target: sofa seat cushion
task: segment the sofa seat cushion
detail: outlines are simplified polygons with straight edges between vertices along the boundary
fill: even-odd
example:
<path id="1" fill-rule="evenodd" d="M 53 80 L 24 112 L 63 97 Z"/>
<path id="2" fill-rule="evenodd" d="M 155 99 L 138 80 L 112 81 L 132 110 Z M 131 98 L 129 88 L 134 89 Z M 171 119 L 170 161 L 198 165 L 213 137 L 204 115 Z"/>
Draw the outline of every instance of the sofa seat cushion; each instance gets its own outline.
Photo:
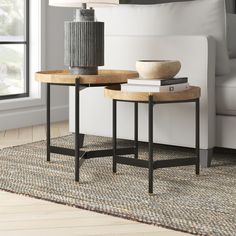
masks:
<path id="1" fill-rule="evenodd" d="M 217 114 L 224 115 L 236 115 L 236 59 L 231 59 L 230 62 L 230 66 L 231 70 L 230 74 L 223 76 L 219 77 L 216 77 L 216 98 Z"/>

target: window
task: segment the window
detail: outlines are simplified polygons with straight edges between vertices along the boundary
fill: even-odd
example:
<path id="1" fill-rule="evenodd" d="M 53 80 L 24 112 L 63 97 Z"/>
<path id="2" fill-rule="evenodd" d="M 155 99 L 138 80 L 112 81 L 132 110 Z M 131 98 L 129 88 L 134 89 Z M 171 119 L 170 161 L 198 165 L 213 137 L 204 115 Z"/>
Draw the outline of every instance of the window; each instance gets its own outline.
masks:
<path id="1" fill-rule="evenodd" d="M 14 98 L 25 97 L 29 96 L 29 0 L 0 0 L 0 99 L 7 99 Z"/>

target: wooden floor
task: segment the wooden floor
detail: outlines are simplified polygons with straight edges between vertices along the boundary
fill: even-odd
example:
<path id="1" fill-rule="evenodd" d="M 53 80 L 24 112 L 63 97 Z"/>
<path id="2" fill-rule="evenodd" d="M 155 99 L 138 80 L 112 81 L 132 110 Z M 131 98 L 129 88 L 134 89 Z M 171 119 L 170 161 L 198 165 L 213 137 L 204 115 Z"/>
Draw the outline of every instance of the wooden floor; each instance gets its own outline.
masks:
<path id="1" fill-rule="evenodd" d="M 40 235 L 47 236 L 60 236 L 89 235 L 138 236 L 183 236 L 189 234 L 186 234 L 161 228 L 130 221 L 115 217 L 100 214 L 48 202 L 1 191 L 0 192 L 0 236 L 36 236 Z M 37 126 L 0 132 L 0 148 L 18 145 L 41 140 L 44 140 L 46 136 L 45 126 L 41 125 L 42 126 Z M 68 129 L 68 122 L 61 122 L 52 125 L 52 136 L 55 137 L 61 136 L 69 134 Z"/>

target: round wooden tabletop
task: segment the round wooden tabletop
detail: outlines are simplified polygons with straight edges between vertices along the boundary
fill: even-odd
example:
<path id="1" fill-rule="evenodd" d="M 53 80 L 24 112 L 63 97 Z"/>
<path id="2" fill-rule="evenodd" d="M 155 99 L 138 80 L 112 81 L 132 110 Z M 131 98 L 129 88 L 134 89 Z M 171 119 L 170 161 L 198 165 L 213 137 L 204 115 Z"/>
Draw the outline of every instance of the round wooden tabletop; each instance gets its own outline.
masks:
<path id="1" fill-rule="evenodd" d="M 127 101 L 147 102 L 149 101 L 149 97 L 153 95 L 153 100 L 156 102 L 173 102 L 184 101 L 188 101 L 200 98 L 201 94 L 201 89 L 198 87 L 192 86 L 187 90 L 182 91 L 178 92 L 159 92 L 155 93 L 141 92 L 131 92 L 121 91 L 121 89 L 119 85 L 113 85 L 105 88 L 104 92 L 105 96 L 106 97 L 111 99 Z"/>
<path id="2" fill-rule="evenodd" d="M 47 71 L 37 72 L 36 75 L 36 80 L 42 83 L 59 84 L 71 85 L 75 84 L 77 78 L 81 79 L 80 80 L 80 84 L 85 85 L 104 85 L 117 84 L 126 83 L 129 78 L 136 78 L 140 75 L 135 71 L 119 70 L 99 70 L 99 71 L 98 75 L 75 75 L 71 74 L 68 70 L 56 70 L 54 71 Z"/>

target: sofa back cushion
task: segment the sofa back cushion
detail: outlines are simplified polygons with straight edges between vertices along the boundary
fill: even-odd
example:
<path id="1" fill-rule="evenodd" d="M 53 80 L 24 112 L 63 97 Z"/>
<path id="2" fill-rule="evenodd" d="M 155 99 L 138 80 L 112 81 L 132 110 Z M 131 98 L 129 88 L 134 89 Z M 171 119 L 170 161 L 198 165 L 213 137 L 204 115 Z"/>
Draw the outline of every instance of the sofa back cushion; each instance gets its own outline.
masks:
<path id="1" fill-rule="evenodd" d="M 156 4 L 172 2 L 189 1 L 193 1 L 191 0 L 120 0 L 120 4 Z M 236 3 L 235 5 L 235 0 L 225 0 L 226 2 L 226 9 L 228 13 L 236 13 L 236 7 L 235 9 Z"/>
<path id="2" fill-rule="evenodd" d="M 230 58 L 236 58 L 236 14 L 227 14 L 227 27 L 228 35 L 227 33 L 228 49 Z"/>
<path id="3" fill-rule="evenodd" d="M 236 7 L 235 0 L 226 0 L 226 8 L 228 13 L 236 13 Z"/>
<path id="4" fill-rule="evenodd" d="M 168 3 L 164 4 L 144 5 L 120 5 L 117 7 L 106 9 L 97 9 L 97 19 L 106 23 L 106 35 L 145 36 L 154 36 L 177 35 L 210 35 L 214 37 L 217 43 L 216 74 L 221 75 L 226 74 L 230 71 L 229 66 L 229 61 L 226 43 L 226 18 L 225 1 L 219 0 L 196 0 L 198 1 Z"/>

